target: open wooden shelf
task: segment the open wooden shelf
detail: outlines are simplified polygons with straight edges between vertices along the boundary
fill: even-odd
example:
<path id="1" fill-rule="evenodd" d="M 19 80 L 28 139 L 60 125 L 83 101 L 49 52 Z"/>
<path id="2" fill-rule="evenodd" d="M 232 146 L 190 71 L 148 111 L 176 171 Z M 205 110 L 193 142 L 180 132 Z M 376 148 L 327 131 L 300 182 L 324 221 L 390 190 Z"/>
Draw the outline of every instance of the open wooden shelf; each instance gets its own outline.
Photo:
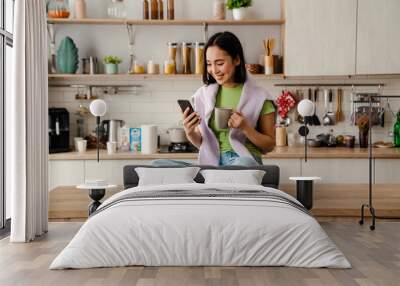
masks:
<path id="1" fill-rule="evenodd" d="M 60 19 L 50 18 L 47 20 L 48 24 L 76 24 L 99 25 L 128 25 L 126 24 L 135 25 L 202 25 L 206 24 L 211 25 L 283 25 L 286 21 L 282 19 L 262 19 L 240 20 L 214 20 L 210 19 L 188 20 L 145 20 L 123 19 L 98 19 L 94 18 L 78 19 Z"/>
<path id="2" fill-rule="evenodd" d="M 138 80 L 146 80 L 169 79 L 196 79 L 201 80 L 201 75 L 191 74 L 174 74 L 170 75 L 160 74 L 116 74 L 112 75 L 104 74 L 93 74 L 95 75 L 87 74 L 49 74 L 48 77 L 50 83 L 55 82 L 59 83 L 64 81 L 73 82 L 75 81 L 80 83 L 84 82 L 88 82 L 88 84 L 91 82 L 104 82 Z M 253 74 L 252 77 L 259 79 L 283 79 L 285 75 L 281 74 L 266 75 L 262 74 Z"/>

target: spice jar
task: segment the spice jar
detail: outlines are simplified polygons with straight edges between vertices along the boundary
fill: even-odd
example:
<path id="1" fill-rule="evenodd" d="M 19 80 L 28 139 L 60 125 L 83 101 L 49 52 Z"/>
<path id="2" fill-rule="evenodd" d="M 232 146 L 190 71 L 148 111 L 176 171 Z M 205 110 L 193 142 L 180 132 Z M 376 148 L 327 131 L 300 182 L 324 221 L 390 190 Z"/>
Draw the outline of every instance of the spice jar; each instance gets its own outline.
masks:
<path id="1" fill-rule="evenodd" d="M 151 4 L 150 18 L 153 20 L 156 19 L 158 19 L 159 14 L 158 7 L 158 0 L 151 0 L 150 4 Z"/>
<path id="2" fill-rule="evenodd" d="M 185 74 L 191 74 L 191 50 L 192 45 L 191 43 L 183 42 L 182 43 L 182 73 Z"/>
<path id="3" fill-rule="evenodd" d="M 174 0 L 167 0 L 167 19 L 169 20 L 173 20 L 174 18 Z"/>
<path id="4" fill-rule="evenodd" d="M 168 53 L 169 59 L 173 61 L 175 65 L 174 73 L 176 73 L 176 58 L 178 46 L 178 43 L 170 42 L 168 42 Z"/>
<path id="5" fill-rule="evenodd" d="M 69 11 L 67 2 L 63 0 L 51 0 L 48 5 L 48 17 L 53 18 L 68 18 L 70 15 L 70 11 Z"/>
<path id="6" fill-rule="evenodd" d="M 154 63 L 151 59 L 148 63 L 147 68 L 147 73 L 150 74 L 159 74 L 159 65 Z"/>
<path id="7" fill-rule="evenodd" d="M 149 4 L 148 0 L 143 0 L 143 19 L 145 20 L 149 19 Z"/>
<path id="8" fill-rule="evenodd" d="M 195 74 L 203 74 L 204 68 L 204 50 L 205 44 L 202 42 L 196 42 L 195 45 Z"/>
<path id="9" fill-rule="evenodd" d="M 134 73 L 137 74 L 144 74 L 145 72 L 145 70 L 144 65 L 137 61 L 135 61 L 134 64 Z"/>
<path id="10" fill-rule="evenodd" d="M 175 74 L 176 66 L 174 61 L 170 59 L 164 62 L 164 74 Z"/>
<path id="11" fill-rule="evenodd" d="M 111 18 L 126 18 L 127 14 L 127 12 L 125 4 L 123 0 L 111 0 L 111 1 L 108 6 L 107 11 L 108 16 Z"/>
<path id="12" fill-rule="evenodd" d="M 214 0 L 213 5 L 213 19 L 218 20 L 224 20 L 225 18 L 225 5 L 224 0 Z"/>
<path id="13" fill-rule="evenodd" d="M 163 0 L 158 0 L 158 5 L 159 19 L 162 19 L 160 20 L 164 19 L 164 13 Z"/>

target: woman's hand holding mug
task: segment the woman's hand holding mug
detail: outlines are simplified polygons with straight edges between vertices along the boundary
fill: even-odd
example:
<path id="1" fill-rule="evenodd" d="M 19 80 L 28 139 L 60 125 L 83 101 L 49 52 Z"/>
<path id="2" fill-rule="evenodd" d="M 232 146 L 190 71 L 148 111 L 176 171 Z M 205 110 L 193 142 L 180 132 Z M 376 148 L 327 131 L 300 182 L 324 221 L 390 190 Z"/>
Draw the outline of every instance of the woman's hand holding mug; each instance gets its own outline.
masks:
<path id="1" fill-rule="evenodd" d="M 237 128 L 243 130 L 249 127 L 249 125 L 247 120 L 243 115 L 243 114 L 235 110 L 234 110 L 228 121 L 228 126 L 231 128 Z"/>

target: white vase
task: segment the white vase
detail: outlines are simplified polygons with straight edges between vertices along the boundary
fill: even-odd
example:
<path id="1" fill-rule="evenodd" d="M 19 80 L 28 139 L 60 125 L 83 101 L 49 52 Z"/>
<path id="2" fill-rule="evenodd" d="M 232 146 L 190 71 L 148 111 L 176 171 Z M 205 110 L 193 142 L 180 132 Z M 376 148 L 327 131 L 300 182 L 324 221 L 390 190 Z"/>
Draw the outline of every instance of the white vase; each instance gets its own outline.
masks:
<path id="1" fill-rule="evenodd" d="M 248 8 L 243 8 L 244 7 L 240 8 L 236 8 L 232 9 L 233 17 L 234 20 L 243 20 L 247 18 L 248 10 Z"/>

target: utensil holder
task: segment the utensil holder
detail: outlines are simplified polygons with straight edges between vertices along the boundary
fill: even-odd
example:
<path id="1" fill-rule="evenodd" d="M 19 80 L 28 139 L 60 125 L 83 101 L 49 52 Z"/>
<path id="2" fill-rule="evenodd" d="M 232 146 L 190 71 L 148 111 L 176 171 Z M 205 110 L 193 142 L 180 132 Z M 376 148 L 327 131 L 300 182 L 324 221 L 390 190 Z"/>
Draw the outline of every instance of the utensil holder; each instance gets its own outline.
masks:
<path id="1" fill-rule="evenodd" d="M 273 74 L 274 72 L 274 57 L 271 55 L 265 55 L 264 58 L 264 74 L 269 75 Z"/>

